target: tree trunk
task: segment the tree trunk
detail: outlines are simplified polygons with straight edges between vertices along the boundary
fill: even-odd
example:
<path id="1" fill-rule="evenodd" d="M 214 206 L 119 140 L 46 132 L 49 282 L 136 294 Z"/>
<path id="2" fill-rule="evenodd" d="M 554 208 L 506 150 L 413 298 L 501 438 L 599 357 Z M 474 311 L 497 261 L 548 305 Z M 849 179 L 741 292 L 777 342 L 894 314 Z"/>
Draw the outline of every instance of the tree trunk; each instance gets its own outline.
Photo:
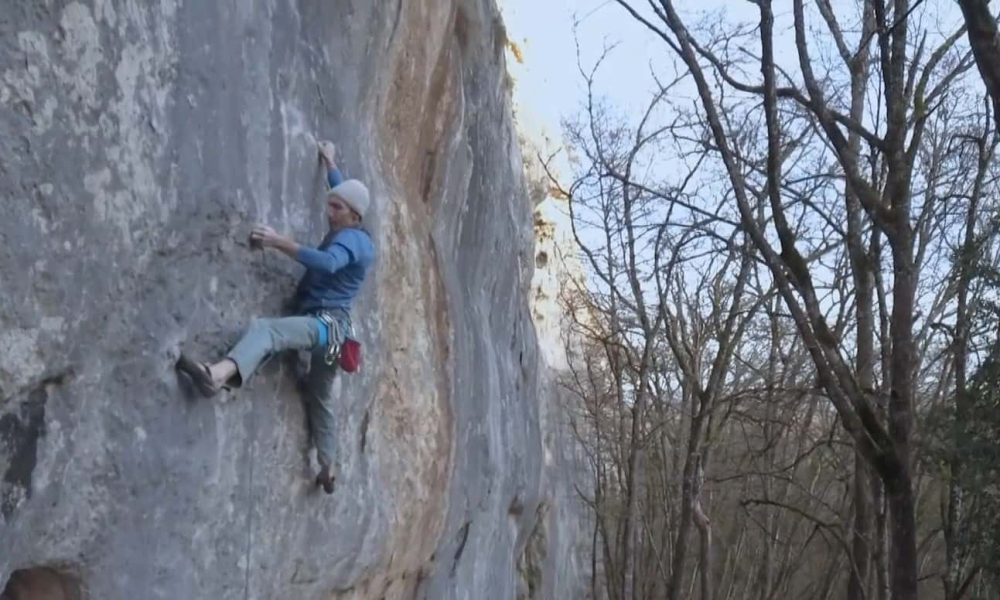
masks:
<path id="1" fill-rule="evenodd" d="M 678 600 L 683 583 L 684 575 L 684 565 L 687 554 L 688 537 L 692 521 L 695 481 L 697 437 L 693 434 L 688 443 L 688 453 L 685 459 L 682 481 L 681 510 L 676 538 L 669 582 L 667 588 L 667 600 Z M 692 425 L 692 432 L 696 428 Z M 697 414 L 693 418 L 698 419 Z"/>
<path id="2" fill-rule="evenodd" d="M 875 362 L 874 339 L 875 331 L 873 258 L 864 242 L 865 215 L 856 191 L 849 181 L 845 184 L 845 200 L 847 212 L 847 243 L 851 269 L 856 291 L 857 349 L 855 364 L 859 386 L 869 393 L 873 392 L 875 384 L 874 372 Z M 871 554 L 872 529 L 870 515 L 869 487 L 870 473 L 866 460 L 856 447 L 855 452 L 853 487 L 853 524 L 851 532 L 851 566 L 846 595 L 847 600 L 866 600 L 867 586 Z M 851 76 L 851 118 L 861 122 L 864 116 L 865 98 L 869 80 L 869 46 L 865 42 L 849 64 Z M 874 32 L 874 14 L 871 0 L 866 0 L 863 11 L 862 39 Z M 851 153 L 858 154 L 861 143 L 860 134 L 852 131 L 847 139 Z"/>
<path id="3" fill-rule="evenodd" d="M 875 570 L 876 590 L 876 600 L 890 600 L 888 556 L 888 518 L 886 501 L 883 482 L 874 472 L 871 476 L 872 504 L 874 515 L 874 527 L 872 544 L 873 550 L 873 562 Z"/>
<path id="4" fill-rule="evenodd" d="M 916 545 L 915 516 L 915 506 L 909 465 L 901 464 L 897 474 L 888 478 L 886 482 L 886 492 L 889 506 L 891 551 L 890 552 L 890 582 L 893 600 L 917 600 L 917 586 L 918 564 Z"/>
<path id="5" fill-rule="evenodd" d="M 700 570 L 701 600 L 712 600 L 714 596 L 712 573 L 712 533 L 710 520 L 704 511 L 700 498 L 695 503 L 693 513 L 694 521 L 699 530 L 700 536 Z"/>
<path id="6" fill-rule="evenodd" d="M 622 540 L 621 593 L 622 600 L 628 600 L 632 598 L 633 590 L 633 568 L 635 545 L 635 524 L 638 514 L 638 495 L 636 491 L 636 473 L 639 461 L 639 451 L 637 437 L 640 425 L 639 421 L 638 406 L 633 406 L 632 413 L 631 436 L 629 442 L 629 454 L 626 475 L 626 513 L 624 518 Z"/>
<path id="7" fill-rule="evenodd" d="M 989 0 L 958 0 L 968 29 L 969 42 L 979 70 L 993 103 L 996 128 L 1000 130 L 1000 36 L 998 32 L 997 23 L 990 11 L 988 4 Z"/>
<path id="8" fill-rule="evenodd" d="M 870 545 L 870 534 L 872 530 L 870 516 L 870 505 L 868 495 L 869 480 L 867 463 L 859 452 L 855 452 L 855 457 L 852 500 L 854 509 L 851 546 L 851 566 L 846 595 L 847 600 L 866 600 L 869 569 L 871 558 Z"/>
<path id="9" fill-rule="evenodd" d="M 963 595 L 963 541 L 965 526 L 965 493 L 962 480 L 964 466 L 960 449 L 963 444 L 961 426 L 968 422 L 969 404 L 967 386 L 967 357 L 970 325 L 969 294 L 974 269 L 978 260 L 975 228 L 984 180 L 993 155 L 993 145 L 989 145 L 984 131 L 983 137 L 975 140 L 977 151 L 977 168 L 966 216 L 963 246 L 959 254 L 956 315 L 953 347 L 954 365 L 954 412 L 955 422 L 958 426 L 954 428 L 949 474 L 948 502 L 944 530 L 946 546 L 946 569 L 944 581 L 946 600 L 956 600 Z"/>

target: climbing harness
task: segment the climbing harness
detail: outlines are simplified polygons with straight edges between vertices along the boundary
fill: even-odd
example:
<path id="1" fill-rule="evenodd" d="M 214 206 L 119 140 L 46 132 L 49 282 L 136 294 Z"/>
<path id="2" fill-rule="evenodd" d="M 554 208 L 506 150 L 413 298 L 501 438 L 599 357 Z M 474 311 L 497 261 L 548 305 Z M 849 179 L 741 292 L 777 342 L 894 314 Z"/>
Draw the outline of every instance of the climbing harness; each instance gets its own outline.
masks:
<path id="1" fill-rule="evenodd" d="M 354 333 L 354 328 L 349 316 L 346 312 L 334 311 L 320 311 L 315 315 L 327 329 L 328 335 L 327 344 L 324 356 L 325 363 L 329 366 L 337 365 L 342 370 L 349 373 L 357 372 L 361 365 L 361 345 Z"/>
<path id="2" fill-rule="evenodd" d="M 337 365 L 346 372 L 356 372 L 360 366 L 360 344 L 354 334 L 354 329 L 349 314 L 345 311 L 320 311 L 315 315 L 326 329 L 327 334 L 324 362 L 329 366 Z"/>

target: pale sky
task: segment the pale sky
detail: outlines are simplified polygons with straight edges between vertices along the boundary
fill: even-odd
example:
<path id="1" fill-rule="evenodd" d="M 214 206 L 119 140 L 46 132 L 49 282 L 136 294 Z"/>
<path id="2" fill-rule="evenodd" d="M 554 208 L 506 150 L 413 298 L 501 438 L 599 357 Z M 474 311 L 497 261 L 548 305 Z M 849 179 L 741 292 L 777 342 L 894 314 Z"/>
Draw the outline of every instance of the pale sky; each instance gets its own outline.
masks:
<path id="1" fill-rule="evenodd" d="M 546 145 L 550 151 L 562 143 L 562 120 L 580 115 L 585 97 L 585 84 L 578 70 L 574 34 L 575 22 L 582 63 L 589 69 L 606 45 L 618 44 L 597 79 L 600 94 L 616 107 L 636 118 L 636 110 L 650 100 L 653 87 L 650 71 L 651 65 L 663 77 L 670 77 L 677 59 L 667 46 L 611 0 L 499 0 L 510 40 L 521 48 L 524 62 L 520 64 L 508 53 L 508 68 L 514 80 L 514 100 L 519 129 L 537 143 L 544 133 L 551 141 Z M 704 39 L 704 27 L 711 28 L 723 22 L 756 24 L 759 19 L 758 7 L 746 0 L 674 0 L 682 17 L 699 39 Z M 953 0 L 925 0 L 910 17 L 929 33 L 928 48 L 935 48 L 940 39 L 955 32 L 962 16 Z M 777 62 L 795 79 L 798 74 L 790 2 L 775 1 L 775 53 Z M 850 16 L 857 13 L 858 0 L 830 0 L 850 46 L 856 45 L 860 32 Z M 830 45 L 817 43 L 811 48 L 814 64 L 821 65 L 828 59 L 833 65 L 838 61 Z M 671 99 L 683 102 L 690 96 L 692 108 L 697 108 L 694 91 L 689 79 L 671 91 Z M 819 15 L 807 14 L 807 27 L 818 36 L 829 36 Z M 551 221 L 568 227 L 558 214 L 561 208 L 544 203 L 540 208 Z M 759 81 L 759 71 L 742 74 L 749 83 Z M 557 163 L 556 167 L 563 179 L 571 174 Z M 639 0 L 634 5 L 648 10 L 646 3 Z M 712 187 L 712 180 L 701 183 Z M 979 80 L 974 71 L 970 79 Z"/>
<path id="2" fill-rule="evenodd" d="M 603 95 L 623 109 L 636 107 L 648 101 L 652 86 L 649 73 L 651 63 L 661 72 L 669 72 L 669 61 L 675 60 L 670 50 L 612 0 L 499 0 L 509 38 L 523 50 L 524 64 L 519 64 L 508 53 L 508 67 L 515 81 L 515 100 L 522 129 L 538 131 L 539 126 L 557 140 L 560 136 L 561 120 L 578 113 L 584 97 L 584 83 L 578 70 L 573 26 L 576 21 L 582 61 L 589 69 L 606 45 L 618 44 L 598 79 Z M 701 21 L 757 22 L 759 13 L 757 7 L 746 0 L 680 0 L 675 3 L 689 27 Z M 911 16 L 944 36 L 953 32 L 960 20 L 960 13 L 953 0 L 926 0 Z M 776 55 L 780 63 L 783 55 L 793 59 L 789 67 L 794 69 L 794 48 L 792 44 L 790 3 L 775 2 Z M 832 0 L 834 11 L 842 18 L 856 10 L 857 0 Z M 849 23 L 844 22 L 845 35 L 852 36 Z M 644 8 L 645 2 L 635 2 L 636 8 Z"/>
<path id="3" fill-rule="evenodd" d="M 532 129 L 540 125 L 551 135 L 558 137 L 562 119 L 578 112 L 584 98 L 585 86 L 577 66 L 574 23 L 580 44 L 581 62 L 589 69 L 606 45 L 616 45 L 599 78 L 602 93 L 624 109 L 647 102 L 651 88 L 650 64 L 663 66 L 673 58 L 661 40 L 656 39 L 612 0 L 499 0 L 509 38 L 522 49 L 524 64 L 519 64 L 508 53 L 508 67 L 515 80 L 515 97 L 522 125 Z M 752 18 L 757 12 L 754 6 L 742 0 L 697 0 L 698 12 L 688 13 L 694 17 L 700 13 L 720 11 L 735 19 Z"/>

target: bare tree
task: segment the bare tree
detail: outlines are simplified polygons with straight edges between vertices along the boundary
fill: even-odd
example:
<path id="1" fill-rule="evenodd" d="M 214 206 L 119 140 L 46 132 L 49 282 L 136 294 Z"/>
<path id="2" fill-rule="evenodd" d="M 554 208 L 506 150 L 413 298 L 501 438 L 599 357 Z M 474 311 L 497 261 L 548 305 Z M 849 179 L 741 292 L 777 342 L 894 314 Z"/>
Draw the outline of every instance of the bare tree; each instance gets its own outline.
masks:
<path id="1" fill-rule="evenodd" d="M 596 598 L 913 598 L 927 596 L 954 600 L 993 592 L 979 534 L 992 499 L 974 483 L 984 463 L 964 448 L 963 431 L 953 427 L 938 435 L 935 422 L 966 423 L 982 413 L 994 358 L 983 316 L 998 304 L 998 230 L 1000 202 L 990 107 L 965 84 L 975 60 L 963 43 L 965 28 L 940 34 L 922 27 L 922 1 L 860 0 L 850 8 L 824 0 L 792 0 L 792 11 L 774 16 L 769 0 L 757 0 L 753 20 L 739 25 L 715 18 L 691 30 L 670 1 L 615 2 L 666 44 L 676 61 L 673 75 L 653 67 L 655 88 L 645 108 L 631 119 L 597 97 L 594 83 L 607 52 L 590 71 L 580 70 L 590 93 L 581 119 L 566 125 L 575 170 L 569 186 L 548 173 L 556 195 L 565 197 L 585 273 L 565 300 L 574 320 L 574 357 L 565 384 L 580 401 L 574 428 L 588 450 L 595 485 L 579 491 L 594 512 L 591 594 Z"/>
<path id="2" fill-rule="evenodd" d="M 615 1 L 663 40 L 685 64 L 695 84 L 715 148 L 728 173 L 742 225 L 767 266 L 813 360 L 819 382 L 863 459 L 856 468 L 854 579 L 850 592 L 857 598 L 867 573 L 865 465 L 870 465 L 884 487 L 889 510 L 890 582 L 893 598 L 908 599 L 917 597 L 918 563 L 912 449 L 917 353 L 914 331 L 919 274 L 911 188 L 915 159 L 929 115 L 953 79 L 969 68 L 970 60 L 959 60 L 947 68 L 937 69 L 962 32 L 949 36 L 924 60 L 922 42 L 913 57 L 907 0 L 895 0 L 890 8 L 883 0 L 867 2 L 862 17 L 864 28 L 875 35 L 862 37 L 853 51 L 849 49 L 829 3 L 816 2 L 844 61 L 854 91 L 851 109 L 863 100 L 868 54 L 871 50 L 881 76 L 877 101 L 884 109 L 873 130 L 831 101 L 830 75 L 818 76 L 812 59 L 803 0 L 793 0 L 793 24 L 801 85 L 780 72 L 774 57 L 774 19 L 770 0 L 759 0 L 759 65 L 763 83 L 743 83 L 730 70 L 731 65 L 692 35 L 670 0 L 650 4 L 651 11 L 644 14 L 626 0 Z M 844 194 L 849 226 L 840 239 L 851 251 L 853 278 L 869 302 L 872 277 L 871 258 L 861 242 L 863 231 L 870 230 L 870 245 L 877 246 L 881 237 L 886 240 L 891 278 L 884 390 L 876 390 L 868 364 L 845 356 L 843 341 L 828 324 L 816 280 L 816 268 L 802 252 L 803 239 L 790 222 L 783 189 L 788 155 L 781 144 L 786 133 L 778 110 L 784 102 L 803 108 L 830 148 L 848 187 Z M 756 200 L 720 110 L 718 86 L 709 81 L 704 62 L 729 89 L 761 97 L 767 132 L 766 194 L 770 228 L 760 227 Z M 868 324 L 855 343 L 867 354 L 872 330 L 868 308 L 861 307 L 858 317 Z M 869 147 L 869 157 L 876 166 L 868 177 L 857 146 L 862 139 Z"/>
<path id="3" fill-rule="evenodd" d="M 669 89 L 667 85 L 654 97 L 634 129 L 622 124 L 591 98 L 584 122 L 568 128 L 571 145 L 586 156 L 585 167 L 570 186 L 564 188 L 553 178 L 561 196 L 567 198 L 576 238 L 596 289 L 585 294 L 578 332 L 596 352 L 583 359 L 588 377 L 573 376 L 572 386 L 582 398 L 606 385 L 629 425 L 617 427 L 619 479 L 620 511 L 611 527 L 605 518 L 598 518 L 610 597 L 633 598 L 662 594 L 671 599 L 684 596 L 692 525 L 698 530 L 701 597 L 713 598 L 712 530 L 704 487 L 716 407 L 726 394 L 732 360 L 746 324 L 761 302 L 746 298 L 746 285 L 755 264 L 748 242 L 729 222 L 729 236 L 708 227 L 724 223 L 717 218 L 696 218 L 701 226 L 691 227 L 686 219 L 677 236 L 676 213 L 700 213 L 685 201 L 685 180 L 670 185 L 641 179 L 669 127 L 652 124 Z M 684 451 L 677 472 L 656 486 L 650 486 L 650 477 L 662 477 L 667 467 L 667 452 L 653 458 L 655 469 L 649 469 L 648 453 L 678 406 L 685 424 Z M 661 508 L 641 507 L 644 498 L 655 503 L 667 500 L 662 493 L 676 484 L 676 516 L 661 513 Z M 584 428 L 601 441 L 608 419 L 590 409 L 588 417 L 595 420 Z M 599 511 L 608 506 L 608 480 L 587 499 Z M 602 470 L 602 458 L 594 458 L 595 472 Z M 593 71 L 584 74 L 592 84 Z M 656 531 L 672 533 L 665 538 Z"/>

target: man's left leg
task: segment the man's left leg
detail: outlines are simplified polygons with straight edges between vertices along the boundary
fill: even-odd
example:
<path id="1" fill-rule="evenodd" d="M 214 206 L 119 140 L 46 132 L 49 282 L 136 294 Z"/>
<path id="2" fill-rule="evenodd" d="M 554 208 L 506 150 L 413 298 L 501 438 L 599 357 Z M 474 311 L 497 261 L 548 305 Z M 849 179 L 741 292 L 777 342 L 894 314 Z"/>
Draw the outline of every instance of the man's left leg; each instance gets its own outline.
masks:
<path id="1" fill-rule="evenodd" d="M 314 317 L 306 316 L 271 319 L 256 319 L 225 358 L 212 364 L 200 363 L 182 354 L 177 364 L 178 369 L 188 374 L 204 396 L 213 396 L 222 385 L 238 387 L 247 382 L 253 374 L 270 355 L 286 350 L 309 350 L 315 348 L 320 341 L 320 321 Z"/>
<path id="2" fill-rule="evenodd" d="M 338 370 L 336 365 L 326 365 L 324 348 L 312 351 L 310 370 L 303 383 L 303 393 L 308 415 L 311 439 L 317 450 L 317 457 L 320 464 L 320 472 L 317 478 L 317 484 L 321 485 L 327 494 L 333 493 L 334 485 L 333 462 L 336 448 L 335 429 L 335 416 L 333 408 L 332 386 Z"/>

